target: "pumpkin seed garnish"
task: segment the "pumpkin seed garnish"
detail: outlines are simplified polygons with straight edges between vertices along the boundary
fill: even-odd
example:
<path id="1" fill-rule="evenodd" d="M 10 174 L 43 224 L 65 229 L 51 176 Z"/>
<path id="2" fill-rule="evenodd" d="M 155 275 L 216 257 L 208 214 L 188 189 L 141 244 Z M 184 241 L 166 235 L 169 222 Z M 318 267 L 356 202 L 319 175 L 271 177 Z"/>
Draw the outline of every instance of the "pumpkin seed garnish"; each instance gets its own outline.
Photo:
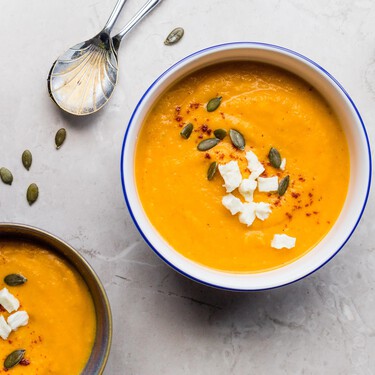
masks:
<path id="1" fill-rule="evenodd" d="M 4 282 L 9 286 L 18 286 L 24 284 L 26 281 L 27 283 L 27 278 L 20 274 L 9 274 L 4 278 Z"/>
<path id="2" fill-rule="evenodd" d="M 6 184 L 11 185 L 13 181 L 13 176 L 11 172 L 7 168 L 3 167 L 0 170 L 0 176 L 2 181 Z"/>
<path id="3" fill-rule="evenodd" d="M 27 194 L 26 195 L 29 205 L 31 205 L 38 199 L 39 191 L 38 187 L 35 183 L 31 183 L 33 184 L 30 184 L 27 190 Z"/>
<path id="4" fill-rule="evenodd" d="M 63 128 L 62 128 L 58 130 L 55 136 L 55 140 L 56 148 L 59 149 L 61 147 L 65 140 L 66 136 L 66 130 Z"/>
<path id="5" fill-rule="evenodd" d="M 244 150 L 245 146 L 245 140 L 243 135 L 238 131 L 234 129 L 230 129 L 229 131 L 229 135 L 233 144 L 237 149 Z"/>
<path id="6" fill-rule="evenodd" d="M 171 45 L 175 44 L 180 41 L 184 34 L 184 30 L 182 27 L 178 27 L 171 31 L 167 37 L 164 42 L 165 45 Z"/>
<path id="7" fill-rule="evenodd" d="M 221 103 L 222 97 L 220 96 L 221 97 L 212 98 L 207 104 L 206 108 L 208 112 L 212 112 L 216 110 L 219 107 Z"/>
<path id="8" fill-rule="evenodd" d="M 194 124 L 190 123 L 185 126 L 184 127 L 181 131 L 180 133 L 181 137 L 185 138 L 183 139 L 188 139 L 190 136 L 193 130 L 193 125 Z"/>
<path id="9" fill-rule="evenodd" d="M 285 177 L 280 181 L 278 188 L 278 192 L 279 196 L 283 196 L 285 193 L 289 185 L 290 178 L 289 175 Z"/>
<path id="10" fill-rule="evenodd" d="M 281 156 L 279 152 L 276 148 L 272 147 L 271 148 L 268 155 L 271 165 L 275 168 L 279 169 L 282 161 L 281 158 Z"/>
<path id="11" fill-rule="evenodd" d="M 217 129 L 213 131 L 215 132 L 214 133 L 215 137 L 221 140 L 223 140 L 227 134 L 227 131 L 224 129 Z"/>
<path id="12" fill-rule="evenodd" d="M 25 350 L 23 349 L 18 349 L 9 354 L 6 358 L 4 362 L 4 367 L 5 369 L 9 369 L 17 365 L 23 359 L 25 352 Z"/>
<path id="13" fill-rule="evenodd" d="M 210 182 L 212 180 L 217 170 L 218 165 L 216 161 L 212 162 L 209 166 L 207 173 L 207 178 Z"/>
<path id="14" fill-rule="evenodd" d="M 24 167 L 28 170 L 30 169 L 32 162 L 32 155 L 30 151 L 29 150 L 25 150 L 22 154 L 22 162 Z"/>
<path id="15" fill-rule="evenodd" d="M 203 140 L 198 144 L 197 149 L 200 151 L 206 151 L 216 146 L 220 141 L 219 139 L 215 138 L 208 138 L 204 140 Z"/>

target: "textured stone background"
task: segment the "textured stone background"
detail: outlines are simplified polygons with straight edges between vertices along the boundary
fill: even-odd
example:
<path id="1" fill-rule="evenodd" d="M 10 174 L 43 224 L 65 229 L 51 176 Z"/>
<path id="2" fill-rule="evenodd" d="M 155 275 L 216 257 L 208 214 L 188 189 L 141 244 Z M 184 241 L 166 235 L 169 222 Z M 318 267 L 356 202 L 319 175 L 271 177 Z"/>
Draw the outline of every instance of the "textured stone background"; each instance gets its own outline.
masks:
<path id="1" fill-rule="evenodd" d="M 114 5 L 115 0 L 38 0 L 28 1 L 14 0 L 1 3 L 0 20 L 1 29 L 0 144 L 0 164 L 11 168 L 16 178 L 11 188 L 0 183 L 0 221 L 32 224 L 56 234 L 78 249 L 89 261 L 102 279 L 112 304 L 114 323 L 114 339 L 106 374 L 152 375 L 209 374 L 334 374 L 375 374 L 375 246 L 371 235 L 375 230 L 371 216 L 375 211 L 373 196 L 355 234 L 337 257 L 317 273 L 293 285 L 276 290 L 256 293 L 230 293 L 204 287 L 179 276 L 154 255 L 137 233 L 125 206 L 120 181 L 120 154 L 123 136 L 130 114 L 143 92 L 162 71 L 189 53 L 214 44 L 230 41 L 262 41 L 281 45 L 300 52 L 322 65 L 339 80 L 353 97 L 365 121 L 372 144 L 375 136 L 375 2 L 371 0 L 298 1 L 294 0 L 166 0 L 125 39 L 119 56 L 121 72 L 119 85 L 109 105 L 97 115 L 87 118 L 73 118 L 62 113 L 50 102 L 46 89 L 46 78 L 51 64 L 57 56 L 70 46 L 95 34 L 105 22 Z M 181 43 L 169 48 L 163 45 L 164 37 L 176 26 L 184 26 L 186 34 Z M 26 186 L 31 182 L 38 182 L 40 189 L 40 200 L 30 208 L 24 198 Z M 128 0 L 117 26 L 121 27 L 145 0 Z M 68 139 L 60 151 L 54 151 L 53 135 L 61 126 L 68 129 Z M 33 151 L 34 163 L 29 173 L 24 170 L 18 158 L 26 147 Z"/>

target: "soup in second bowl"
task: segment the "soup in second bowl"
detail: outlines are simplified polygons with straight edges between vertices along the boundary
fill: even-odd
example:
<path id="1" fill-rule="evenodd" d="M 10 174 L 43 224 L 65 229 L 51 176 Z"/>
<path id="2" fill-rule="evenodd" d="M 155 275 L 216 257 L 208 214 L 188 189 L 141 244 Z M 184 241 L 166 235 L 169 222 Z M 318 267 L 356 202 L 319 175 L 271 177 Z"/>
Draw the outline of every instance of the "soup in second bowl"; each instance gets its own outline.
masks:
<path id="1" fill-rule="evenodd" d="M 46 248 L 28 241 L 2 239 L 0 243 L 0 321 L 0 349 L 2 364 L 0 368 L 0 374 L 47 374 L 76 375 L 81 374 L 90 356 L 95 339 L 96 327 L 96 318 L 94 304 L 89 290 L 85 282 L 75 269 L 65 260 Z M 14 365 L 7 370 L 7 365 Z"/>

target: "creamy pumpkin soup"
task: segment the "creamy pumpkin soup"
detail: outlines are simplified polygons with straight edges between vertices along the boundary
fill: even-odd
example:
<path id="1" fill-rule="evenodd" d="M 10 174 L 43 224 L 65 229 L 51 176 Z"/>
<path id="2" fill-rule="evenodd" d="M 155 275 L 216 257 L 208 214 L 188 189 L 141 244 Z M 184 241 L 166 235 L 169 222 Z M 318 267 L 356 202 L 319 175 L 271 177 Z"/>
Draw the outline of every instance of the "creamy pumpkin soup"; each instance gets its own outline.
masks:
<path id="1" fill-rule="evenodd" d="M 0 346 L 1 359 L 0 373 L 15 374 L 52 374 L 71 375 L 80 374 L 89 358 L 94 343 L 96 328 L 96 322 L 94 306 L 89 290 L 82 278 L 70 264 L 47 249 L 31 243 L 2 239 L 0 243 Z"/>
<path id="2" fill-rule="evenodd" d="M 151 110 L 141 130 L 136 148 L 135 174 L 138 193 L 147 216 L 156 229 L 173 248 L 191 260 L 212 268 L 236 272 L 257 272 L 279 267 L 295 260 L 307 252 L 327 234 L 341 211 L 347 192 L 350 169 L 349 153 L 345 135 L 335 114 L 321 95 L 304 80 L 284 70 L 265 64 L 249 62 L 221 64 L 203 69 L 183 79 L 165 92 Z"/>

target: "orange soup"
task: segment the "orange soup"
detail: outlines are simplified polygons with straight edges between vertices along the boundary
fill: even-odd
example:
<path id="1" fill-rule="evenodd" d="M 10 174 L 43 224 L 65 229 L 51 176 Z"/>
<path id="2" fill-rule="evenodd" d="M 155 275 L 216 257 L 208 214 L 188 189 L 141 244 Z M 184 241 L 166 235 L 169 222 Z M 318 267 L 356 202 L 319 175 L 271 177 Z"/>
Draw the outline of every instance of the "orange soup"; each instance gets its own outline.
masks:
<path id="1" fill-rule="evenodd" d="M 240 62 L 220 64 L 198 71 L 183 79 L 165 92 L 152 109 L 142 127 L 136 148 L 135 173 L 138 194 L 148 218 L 159 233 L 175 250 L 191 260 L 212 268 L 235 272 L 258 272 L 282 266 L 295 260 L 307 252 L 325 236 L 339 216 L 347 194 L 350 169 L 349 153 L 345 135 L 335 114 L 322 96 L 304 80 L 280 68 L 260 63 Z M 253 202 L 265 202 L 271 213 L 264 221 L 256 218 L 251 225 L 245 225 L 223 205 L 222 199 L 227 194 L 221 174 L 217 171 L 210 181 L 207 177 L 208 168 L 214 162 L 221 166 L 234 160 L 238 165 L 243 179 L 251 177 L 246 154 L 249 150 L 254 153 L 264 168 L 261 178 L 277 177 L 277 184 L 289 175 L 289 184 L 284 194 L 273 191 L 259 191 L 259 184 L 253 195 Z M 204 139 L 215 138 L 216 129 L 235 130 L 245 139 L 244 150 L 239 149 L 227 135 L 213 147 L 205 151 L 199 151 L 197 147 Z M 296 239 L 295 247 L 278 249 L 271 246 L 275 234 L 283 234 Z M 286 164 L 283 168 L 272 166 L 269 154 L 271 148 L 276 149 Z M 187 124 L 192 124 L 193 130 L 187 138 L 185 133 Z M 244 202 L 240 193 L 236 189 L 230 193 Z"/>
<path id="2" fill-rule="evenodd" d="M 6 340 L 0 338 L 0 345 L 1 361 L 0 374 L 36 374 L 40 375 L 47 374 L 76 375 L 80 374 L 89 358 L 95 340 L 96 326 L 96 320 L 94 306 L 89 290 L 83 279 L 69 263 L 48 250 L 32 243 L 2 239 L 0 243 L 0 289 L 7 288 L 12 295 L 19 300 L 20 305 L 17 311 L 26 311 L 29 317 L 28 323 L 11 332 Z M 4 359 L 17 348 L 25 350 L 24 361 L 7 371 L 3 368 Z M 16 286 L 8 286 L 3 279 L 10 274 L 20 274 L 28 280 L 23 284 Z M 0 313 L 6 321 L 11 314 L 2 307 Z"/>

